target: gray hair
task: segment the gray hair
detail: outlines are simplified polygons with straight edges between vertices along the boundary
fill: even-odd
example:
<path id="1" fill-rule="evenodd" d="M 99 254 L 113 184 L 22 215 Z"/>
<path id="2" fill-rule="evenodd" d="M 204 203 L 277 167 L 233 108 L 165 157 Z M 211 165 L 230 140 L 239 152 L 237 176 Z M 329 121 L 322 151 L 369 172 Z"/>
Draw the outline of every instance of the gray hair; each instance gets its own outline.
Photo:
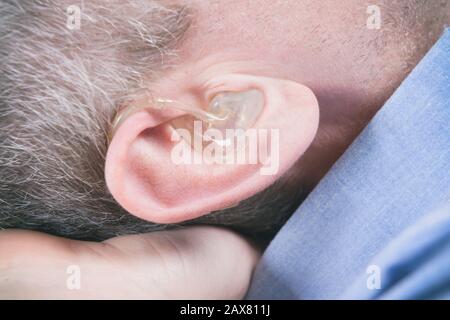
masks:
<path id="1" fill-rule="evenodd" d="M 70 30 L 67 26 L 67 9 L 74 1 L 28 0 L 24 1 L 1 1 L 0 9 L 0 226 L 35 229 L 78 238 L 102 238 L 124 232 L 133 232 L 156 226 L 135 219 L 118 206 L 107 190 L 103 174 L 106 145 L 106 134 L 112 114 L 120 102 L 145 89 L 144 84 L 164 67 L 163 61 L 172 55 L 171 47 L 181 38 L 189 23 L 189 16 L 184 8 L 170 8 L 153 1 L 112 1 L 106 2 L 90 1 L 80 4 L 81 14 L 80 30 Z"/>
<path id="2" fill-rule="evenodd" d="M 175 56 L 174 46 L 180 42 L 191 21 L 191 16 L 186 8 L 165 6 L 155 1 L 126 1 L 114 0 L 106 2 L 88 1 L 81 3 L 81 30 L 68 30 L 66 9 L 74 2 L 65 0 L 3 0 L 0 4 L 0 228 L 19 228 L 37 230 L 78 239 L 102 240 L 113 236 L 157 230 L 168 227 L 143 221 L 131 215 L 119 206 L 107 190 L 104 177 L 104 163 L 107 146 L 107 131 L 113 114 L 118 105 L 148 91 L 147 84 L 169 65 Z M 236 226 L 256 232 L 266 232 L 276 225 L 280 225 L 299 203 L 301 190 L 293 194 L 278 192 L 281 184 L 275 184 L 271 189 L 246 201 L 237 208 L 224 210 L 207 216 L 195 222 Z M 278 219 L 272 218 L 274 212 Z"/>

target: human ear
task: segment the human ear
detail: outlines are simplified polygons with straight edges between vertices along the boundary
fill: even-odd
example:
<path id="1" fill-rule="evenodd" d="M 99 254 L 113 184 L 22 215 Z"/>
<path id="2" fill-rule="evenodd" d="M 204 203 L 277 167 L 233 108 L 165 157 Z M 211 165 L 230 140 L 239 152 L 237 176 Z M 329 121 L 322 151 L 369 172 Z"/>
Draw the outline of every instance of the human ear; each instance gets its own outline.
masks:
<path id="1" fill-rule="evenodd" d="M 109 190 L 119 204 L 130 213 L 146 220 L 158 223 L 175 223 L 196 218 L 210 212 L 232 206 L 266 188 L 289 169 L 311 144 L 317 129 L 319 116 L 317 100 L 311 90 L 303 85 L 289 80 L 233 73 L 216 76 L 199 85 L 184 86 L 165 101 L 172 102 L 182 107 L 163 107 L 159 104 L 160 98 L 135 102 L 138 106 L 120 121 L 120 126 L 115 129 L 107 152 L 105 168 L 105 177 Z M 223 161 L 194 161 L 193 156 L 190 161 L 180 163 L 179 157 L 174 156 L 174 150 L 192 150 L 193 154 L 199 156 L 199 147 L 210 150 L 217 142 L 210 136 L 195 146 L 186 137 L 192 130 L 182 131 L 183 125 L 193 128 L 189 123 L 204 114 L 208 115 L 211 102 L 227 98 L 233 101 L 233 108 L 244 108 L 246 103 L 252 105 L 252 96 L 246 97 L 245 94 L 252 90 L 260 93 L 262 100 L 262 109 L 255 108 L 250 110 L 258 113 L 245 130 L 255 130 L 257 141 L 255 145 L 259 156 L 261 147 L 267 147 L 262 158 L 255 162 L 244 156 L 249 162 Z M 233 123 L 212 121 L 212 132 L 219 127 L 217 134 L 224 131 L 223 123 L 231 127 Z M 250 148 L 247 140 L 244 151 L 248 153 Z M 226 116 L 231 113 L 228 108 L 221 116 Z M 239 106 L 239 101 L 243 101 L 243 105 Z"/>

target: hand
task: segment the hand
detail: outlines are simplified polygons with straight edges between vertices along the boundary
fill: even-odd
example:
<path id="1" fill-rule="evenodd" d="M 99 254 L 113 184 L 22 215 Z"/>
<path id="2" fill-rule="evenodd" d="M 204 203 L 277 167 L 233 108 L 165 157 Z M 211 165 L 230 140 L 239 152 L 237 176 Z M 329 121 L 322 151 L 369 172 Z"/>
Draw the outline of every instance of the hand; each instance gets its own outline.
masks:
<path id="1" fill-rule="evenodd" d="M 32 231 L 8 230 L 0 232 L 0 299 L 240 299 L 245 295 L 258 255 L 257 251 L 243 238 L 228 230 L 211 227 L 191 227 L 184 229 L 118 237 L 99 243 L 70 240 Z M 70 282 L 73 276 L 79 276 L 79 289 L 71 287 Z M 74 270 L 77 274 L 70 274 Z"/>

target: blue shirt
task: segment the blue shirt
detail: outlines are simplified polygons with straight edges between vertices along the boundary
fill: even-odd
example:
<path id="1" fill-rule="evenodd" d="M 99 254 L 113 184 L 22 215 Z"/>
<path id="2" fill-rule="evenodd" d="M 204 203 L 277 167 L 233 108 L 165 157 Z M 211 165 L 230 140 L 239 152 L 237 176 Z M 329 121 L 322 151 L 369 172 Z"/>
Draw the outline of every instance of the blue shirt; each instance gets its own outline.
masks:
<path id="1" fill-rule="evenodd" d="M 450 298 L 450 29 L 447 29 L 441 38 L 396 91 L 365 129 L 303 203 L 270 244 L 257 267 L 248 294 L 248 299 L 401 299 Z"/>

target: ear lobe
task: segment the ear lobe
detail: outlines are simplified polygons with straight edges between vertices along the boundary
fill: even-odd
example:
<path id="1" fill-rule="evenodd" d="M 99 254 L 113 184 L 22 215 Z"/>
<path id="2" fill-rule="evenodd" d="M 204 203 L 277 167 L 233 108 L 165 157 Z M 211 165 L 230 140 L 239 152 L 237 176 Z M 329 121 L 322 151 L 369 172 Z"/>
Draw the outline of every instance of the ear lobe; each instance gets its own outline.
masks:
<path id="1" fill-rule="evenodd" d="M 143 109 L 125 119 L 115 133 L 108 150 L 105 166 L 105 177 L 109 190 L 118 203 L 130 213 L 145 220 L 157 223 L 175 223 L 192 219 L 216 210 L 231 206 L 257 193 L 270 185 L 292 165 L 311 143 L 317 129 L 318 117 L 317 101 L 309 89 L 293 82 L 285 81 L 278 82 L 264 78 L 252 77 L 253 81 L 259 82 L 257 87 L 269 93 L 266 97 L 264 114 L 256 125 L 261 129 L 279 129 L 279 169 L 272 175 L 261 175 L 262 163 L 234 164 L 200 163 L 178 164 L 173 161 L 172 154 L 173 148 L 187 142 L 182 139 L 172 141 L 173 128 L 170 120 L 179 116 L 178 112 L 149 112 Z M 190 149 L 190 145 L 185 146 Z"/>

